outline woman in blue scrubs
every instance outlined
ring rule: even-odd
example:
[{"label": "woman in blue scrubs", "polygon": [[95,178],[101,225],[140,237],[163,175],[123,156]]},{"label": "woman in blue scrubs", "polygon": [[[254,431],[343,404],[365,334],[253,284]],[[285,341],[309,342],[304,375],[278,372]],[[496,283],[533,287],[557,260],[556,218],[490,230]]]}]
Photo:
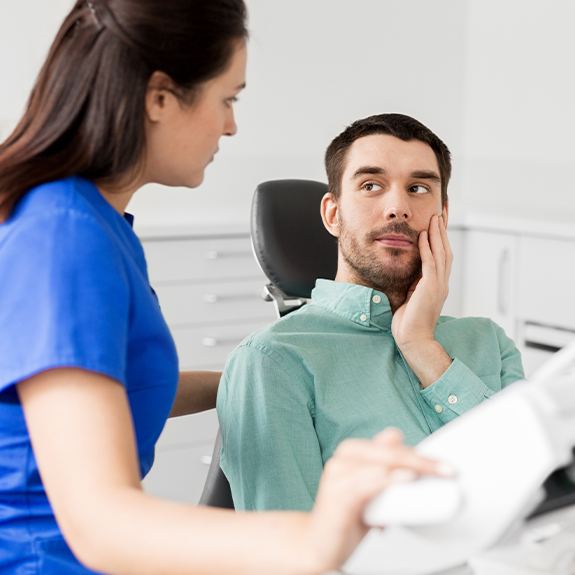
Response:
[{"label": "woman in blue scrubs", "polygon": [[21,121],[0,149],[0,572],[15,574],[67,574],[250,573],[319,573],[339,566],[366,532],[360,514],[367,500],[393,480],[392,470],[403,467],[418,473],[436,473],[436,465],[405,448],[396,432],[390,430],[372,441],[347,441],[328,464],[313,513],[237,513],[173,503],[146,494],[139,484],[153,463],[154,446],[169,415],[197,412],[214,407],[219,373],[179,373],[175,347],[148,280],[144,254],[125,209],[134,193],[147,182],[196,188],[217,151],[219,138],[236,133],[233,104],[245,84],[246,44],[245,6],[242,0],[78,0],[63,23],[38,78]]}]

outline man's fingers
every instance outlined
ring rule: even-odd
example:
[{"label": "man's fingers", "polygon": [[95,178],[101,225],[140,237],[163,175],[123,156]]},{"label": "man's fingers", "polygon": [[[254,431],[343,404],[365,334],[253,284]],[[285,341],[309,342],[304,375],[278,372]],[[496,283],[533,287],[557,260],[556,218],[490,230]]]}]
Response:
[{"label": "man's fingers", "polygon": [[435,263],[432,251],[429,242],[429,235],[427,231],[424,230],[419,233],[418,245],[422,264],[422,277],[429,277],[429,275],[435,273]]},{"label": "man's fingers", "polygon": [[440,223],[439,228],[444,249],[445,253],[446,270],[446,280],[448,280],[451,272],[451,268],[453,259],[453,255],[446,228],[445,222],[443,217],[440,217]]},{"label": "man's fingers", "polygon": [[440,221],[439,216],[433,215],[430,221],[429,228],[429,242],[435,263],[437,272],[439,278],[443,279],[445,275],[446,265],[446,255],[443,238],[441,232],[442,223]]}]

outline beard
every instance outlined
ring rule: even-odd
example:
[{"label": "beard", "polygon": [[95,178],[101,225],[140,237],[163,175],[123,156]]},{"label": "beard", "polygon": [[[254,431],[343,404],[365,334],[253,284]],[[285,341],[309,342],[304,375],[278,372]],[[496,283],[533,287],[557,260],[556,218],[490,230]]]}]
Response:
[{"label": "beard", "polygon": [[421,276],[421,258],[418,250],[407,253],[404,249],[394,248],[384,248],[386,257],[382,257],[381,247],[375,245],[376,238],[389,233],[403,234],[410,238],[417,246],[418,233],[405,222],[389,224],[366,235],[363,248],[358,238],[351,234],[340,216],[340,235],[338,241],[340,254],[356,275],[357,283],[376,289],[386,294],[392,294],[405,295],[414,282]]}]

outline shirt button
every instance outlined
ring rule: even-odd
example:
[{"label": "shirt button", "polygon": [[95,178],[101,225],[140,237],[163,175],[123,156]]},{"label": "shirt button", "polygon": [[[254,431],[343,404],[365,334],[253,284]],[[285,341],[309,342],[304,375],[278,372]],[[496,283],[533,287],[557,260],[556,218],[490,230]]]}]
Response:
[{"label": "shirt button", "polygon": [[436,413],[438,413],[438,414],[443,412],[443,408],[440,404],[436,404],[434,407]]},{"label": "shirt button", "polygon": [[363,322],[365,322],[367,319],[367,315],[365,314],[361,314],[360,316],[360,320]]},{"label": "shirt button", "polygon": [[453,405],[457,403],[458,402],[458,398],[456,395],[452,394],[450,395],[449,395],[447,400],[450,405]]},{"label": "shirt button", "polygon": [[381,301],[381,296],[379,295],[374,295],[372,298],[372,302],[376,304],[379,304]]}]

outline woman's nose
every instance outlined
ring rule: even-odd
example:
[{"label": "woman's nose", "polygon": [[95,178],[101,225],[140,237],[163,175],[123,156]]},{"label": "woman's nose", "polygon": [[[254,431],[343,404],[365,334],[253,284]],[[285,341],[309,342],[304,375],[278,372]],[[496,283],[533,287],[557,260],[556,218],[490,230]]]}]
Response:
[{"label": "woman's nose", "polygon": [[233,109],[232,109],[230,113],[226,119],[226,122],[224,128],[224,135],[229,136],[234,136],[237,132],[237,126]]}]

